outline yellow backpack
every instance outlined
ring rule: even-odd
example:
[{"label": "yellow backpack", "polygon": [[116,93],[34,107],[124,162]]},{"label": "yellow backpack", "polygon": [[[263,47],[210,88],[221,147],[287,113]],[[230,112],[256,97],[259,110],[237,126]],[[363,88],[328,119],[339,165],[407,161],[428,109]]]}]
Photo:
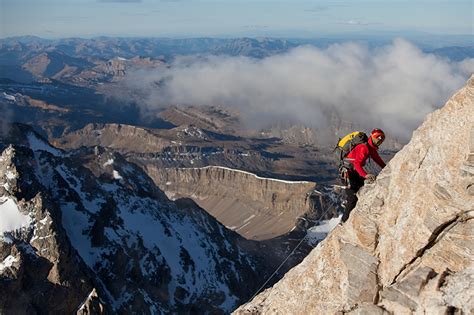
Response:
[{"label": "yellow backpack", "polygon": [[346,157],[353,148],[359,144],[367,143],[368,137],[364,132],[356,131],[342,137],[344,138],[339,138],[337,145],[334,150],[337,162],[341,162]]}]

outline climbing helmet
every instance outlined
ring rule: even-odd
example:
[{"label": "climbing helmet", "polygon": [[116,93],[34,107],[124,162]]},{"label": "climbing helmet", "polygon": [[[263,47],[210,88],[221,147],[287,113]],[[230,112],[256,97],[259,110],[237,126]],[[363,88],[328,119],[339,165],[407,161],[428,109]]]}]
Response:
[{"label": "climbing helmet", "polygon": [[383,131],[380,129],[374,129],[371,133],[372,142],[374,145],[378,147],[385,139],[385,135]]}]

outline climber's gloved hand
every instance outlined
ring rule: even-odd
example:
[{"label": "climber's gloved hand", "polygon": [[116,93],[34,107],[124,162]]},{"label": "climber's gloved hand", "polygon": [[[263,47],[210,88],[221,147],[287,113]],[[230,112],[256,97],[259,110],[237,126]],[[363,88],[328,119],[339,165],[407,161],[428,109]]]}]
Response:
[{"label": "climber's gloved hand", "polygon": [[376,176],[372,174],[367,174],[365,178],[365,182],[368,184],[371,184],[375,182]]}]

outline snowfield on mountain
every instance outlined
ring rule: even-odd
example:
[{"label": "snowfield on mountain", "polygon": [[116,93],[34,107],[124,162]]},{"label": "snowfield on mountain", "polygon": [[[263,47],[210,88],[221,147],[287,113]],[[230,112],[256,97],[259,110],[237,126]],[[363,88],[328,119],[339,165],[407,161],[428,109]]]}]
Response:
[{"label": "snowfield on mountain", "polygon": [[[17,131],[18,144],[6,146],[1,156],[0,179],[2,185],[0,211],[0,229],[2,236],[0,243],[0,288],[3,293],[0,297],[0,309],[6,312],[29,313],[36,309],[69,313],[81,310],[102,309],[117,313],[142,312],[154,314],[162,312],[190,312],[197,309],[212,313],[224,313],[232,310],[248,296],[248,288],[256,287],[257,274],[266,274],[259,258],[245,250],[255,245],[226,228],[189,199],[170,201],[141,169],[108,150],[88,148],[65,152],[55,149],[25,126],[11,127]],[[44,298],[37,292],[44,292]]]}]

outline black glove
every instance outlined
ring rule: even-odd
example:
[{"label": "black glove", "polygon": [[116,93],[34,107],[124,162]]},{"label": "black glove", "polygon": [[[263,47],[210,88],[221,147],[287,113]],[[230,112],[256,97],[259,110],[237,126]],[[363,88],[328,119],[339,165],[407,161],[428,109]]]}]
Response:
[{"label": "black glove", "polygon": [[368,184],[371,184],[375,182],[376,178],[376,176],[372,174],[367,174],[365,178],[365,182]]}]

